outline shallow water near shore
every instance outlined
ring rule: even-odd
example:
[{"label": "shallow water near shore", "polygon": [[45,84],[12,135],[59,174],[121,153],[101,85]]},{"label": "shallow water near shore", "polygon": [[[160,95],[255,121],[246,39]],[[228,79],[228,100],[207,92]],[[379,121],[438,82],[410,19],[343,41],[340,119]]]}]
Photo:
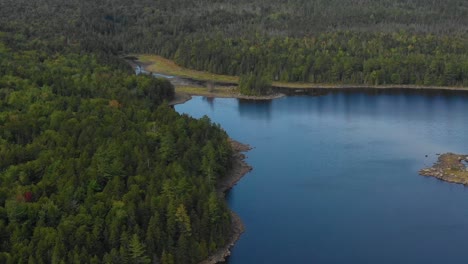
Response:
[{"label": "shallow water near shore", "polygon": [[417,175],[418,170],[431,165],[437,158],[436,153],[453,152],[463,154],[468,153],[468,94],[460,92],[386,91],[370,92],[354,91],[350,92],[331,92],[327,95],[315,97],[301,96],[283,98],[270,101],[251,101],[197,97],[176,107],[176,111],[196,117],[207,115],[222,126],[232,138],[251,145],[254,149],[247,153],[247,162],[254,167],[227,196],[229,205],[243,220],[246,231],[233,249],[228,264],[271,263],[466,263],[466,254],[468,231],[468,188]]}]

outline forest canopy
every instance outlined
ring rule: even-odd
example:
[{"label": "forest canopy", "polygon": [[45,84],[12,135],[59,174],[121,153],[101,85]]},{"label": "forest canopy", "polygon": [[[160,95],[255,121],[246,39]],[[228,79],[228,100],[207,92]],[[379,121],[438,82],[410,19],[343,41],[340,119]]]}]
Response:
[{"label": "forest canopy", "polygon": [[409,0],[405,1],[375,0],[141,0],[1,0],[0,5],[0,263],[197,263],[225,243],[230,231],[230,216],[226,204],[215,192],[216,181],[229,169],[231,150],[225,131],[205,117],[199,120],[178,114],[165,103],[173,97],[174,89],[169,82],[144,76],[135,76],[130,67],[121,60],[121,56],[130,53],[154,53],[175,60],[178,64],[195,69],[240,76],[247,93],[256,94],[265,92],[272,81],[368,84],[399,84],[468,86],[468,2],[464,0]]},{"label": "forest canopy", "polygon": [[468,86],[468,2],[464,0],[433,1],[427,0],[394,1],[386,0],[270,0],[240,1],[220,0],[215,1],[161,0],[109,1],[73,0],[63,3],[59,0],[17,1],[8,0],[0,2],[3,24],[8,28],[13,28],[20,23],[28,23],[23,32],[29,36],[49,36],[60,32],[64,42],[69,43],[74,39],[80,39],[87,50],[108,49],[116,54],[139,53],[154,53],[172,59],[177,63],[188,68],[238,76],[253,74],[258,74],[274,81],[373,85],[390,84],[437,86]]},{"label": "forest canopy", "polygon": [[226,133],[206,117],[199,120],[175,112],[166,102],[173,97],[174,89],[170,82],[142,75],[137,76],[124,65],[110,63],[112,55],[79,51],[80,43],[70,48],[58,48],[52,40],[29,39],[23,34],[0,33],[0,263],[196,263],[225,244],[230,232],[230,214],[224,200],[218,196],[215,188],[217,180],[229,169],[231,150]]}]

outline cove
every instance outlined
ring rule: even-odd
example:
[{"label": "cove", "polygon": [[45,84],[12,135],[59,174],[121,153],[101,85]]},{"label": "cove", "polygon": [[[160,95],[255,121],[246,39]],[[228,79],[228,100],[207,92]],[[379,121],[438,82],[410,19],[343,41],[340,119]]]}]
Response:
[{"label": "cove", "polygon": [[228,204],[243,220],[246,230],[233,249],[228,264],[268,263],[466,263],[468,242],[468,191],[466,187],[418,175],[418,170],[431,165],[437,158],[436,153],[468,153],[468,94],[462,92],[381,90],[371,91],[331,92],[322,96],[292,96],[270,101],[251,101],[197,97],[181,105],[176,105],[176,110],[198,118],[206,115],[223,127],[232,138],[255,147],[247,155],[247,161],[254,169],[241,180],[228,194]]}]

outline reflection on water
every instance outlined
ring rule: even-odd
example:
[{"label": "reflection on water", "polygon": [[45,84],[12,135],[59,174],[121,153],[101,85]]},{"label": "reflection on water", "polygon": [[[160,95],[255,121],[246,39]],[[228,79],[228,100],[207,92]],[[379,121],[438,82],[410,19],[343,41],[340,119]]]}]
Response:
[{"label": "reflection on water", "polygon": [[240,116],[253,119],[260,120],[269,120],[271,117],[271,111],[272,101],[270,100],[252,100],[238,99],[238,109]]},{"label": "reflection on water", "polygon": [[[292,114],[307,114],[313,112],[318,115],[325,114],[331,114],[342,115],[349,120],[358,115],[373,117],[375,119],[382,118],[382,116],[397,118],[410,115],[418,118],[423,114],[425,119],[433,119],[434,115],[442,115],[449,121],[463,110],[468,99],[468,92],[454,91],[387,89],[383,90],[372,89],[361,91],[353,90],[343,91],[332,91],[325,95],[312,97],[302,96],[291,96],[286,100],[295,102],[286,104],[276,103],[282,99],[270,101],[259,100],[258,101],[238,99],[238,110],[240,115],[248,118],[268,120],[272,118],[272,105],[274,105],[276,112],[284,113],[285,111]],[[425,100],[416,100],[422,96]],[[210,102],[210,107],[215,106]],[[211,98],[206,100],[215,100]],[[309,98],[304,101],[303,98]]]},{"label": "reflection on water", "polygon": [[206,101],[210,107],[211,110],[214,110],[214,102],[216,98],[214,97],[202,97],[204,101]]},{"label": "reflection on water", "polygon": [[270,101],[248,101],[233,99],[206,99],[195,97],[185,104],[176,106],[177,111],[197,117],[207,115],[222,126],[233,138],[252,145],[254,149],[247,154],[249,163],[255,168],[227,195],[229,204],[243,219],[247,230],[233,249],[228,264],[275,263],[465,263],[468,232],[468,188],[417,175],[419,168],[429,166],[438,159],[436,153],[452,152],[468,154],[468,93],[441,91],[361,90],[344,92],[329,91],[324,97],[293,96]]}]

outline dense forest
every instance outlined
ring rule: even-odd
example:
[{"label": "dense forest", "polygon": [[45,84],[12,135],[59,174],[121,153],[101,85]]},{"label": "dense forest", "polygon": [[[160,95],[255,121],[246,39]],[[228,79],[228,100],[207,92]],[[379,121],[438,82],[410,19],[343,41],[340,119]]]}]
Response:
[{"label": "dense forest", "polygon": [[6,27],[13,27],[23,19],[28,25],[24,30],[26,35],[49,35],[53,32],[61,32],[66,44],[79,37],[88,49],[101,49],[105,46],[116,54],[137,53],[155,53],[174,60],[182,66],[221,74],[261,76],[274,81],[376,85],[383,84],[408,84],[432,86],[468,86],[468,2],[464,0],[449,0],[445,1],[417,0],[394,1],[384,0],[273,0],[237,1],[219,0],[213,1],[163,0],[105,1],[75,0],[64,2],[57,0],[46,0],[30,1],[21,0],[17,1],[2,1],[1,10]]},{"label": "dense forest", "polygon": [[[378,34],[341,32],[323,34],[316,38],[302,38],[298,39],[280,38],[259,38],[253,41],[243,40],[238,44],[231,39],[206,39],[188,40],[180,45],[174,56],[175,61],[181,65],[201,70],[207,70],[217,73],[234,75],[253,74],[267,77],[275,81],[379,85],[386,84],[410,84],[432,86],[468,86],[468,39],[456,37],[436,37],[432,35],[414,36],[406,33]],[[215,55],[211,55],[210,49],[216,50]]]},{"label": "dense forest", "polygon": [[229,233],[230,215],[225,203],[216,193],[216,182],[228,169],[232,152],[225,132],[207,118],[197,120],[177,113],[165,103],[173,97],[174,89],[167,81],[135,75],[119,57],[131,53],[156,53],[191,68],[241,76],[241,88],[255,88],[255,93],[264,93],[272,81],[298,81],[318,83],[468,85],[468,2],[464,0],[433,1],[429,0],[238,0],[131,0],[1,0],[0,5],[0,263],[197,263],[225,243]]},{"label": "dense forest", "polygon": [[226,133],[206,117],[198,120],[177,113],[164,102],[172,98],[175,90],[169,82],[145,76],[135,76],[127,65],[110,63],[112,55],[84,51],[78,42],[69,48],[59,48],[53,40],[30,39],[27,35],[2,32],[0,36],[0,263],[196,263],[224,244],[230,233],[230,214],[224,200],[218,196],[215,188],[217,179],[223,175],[229,167],[232,152]]}]

